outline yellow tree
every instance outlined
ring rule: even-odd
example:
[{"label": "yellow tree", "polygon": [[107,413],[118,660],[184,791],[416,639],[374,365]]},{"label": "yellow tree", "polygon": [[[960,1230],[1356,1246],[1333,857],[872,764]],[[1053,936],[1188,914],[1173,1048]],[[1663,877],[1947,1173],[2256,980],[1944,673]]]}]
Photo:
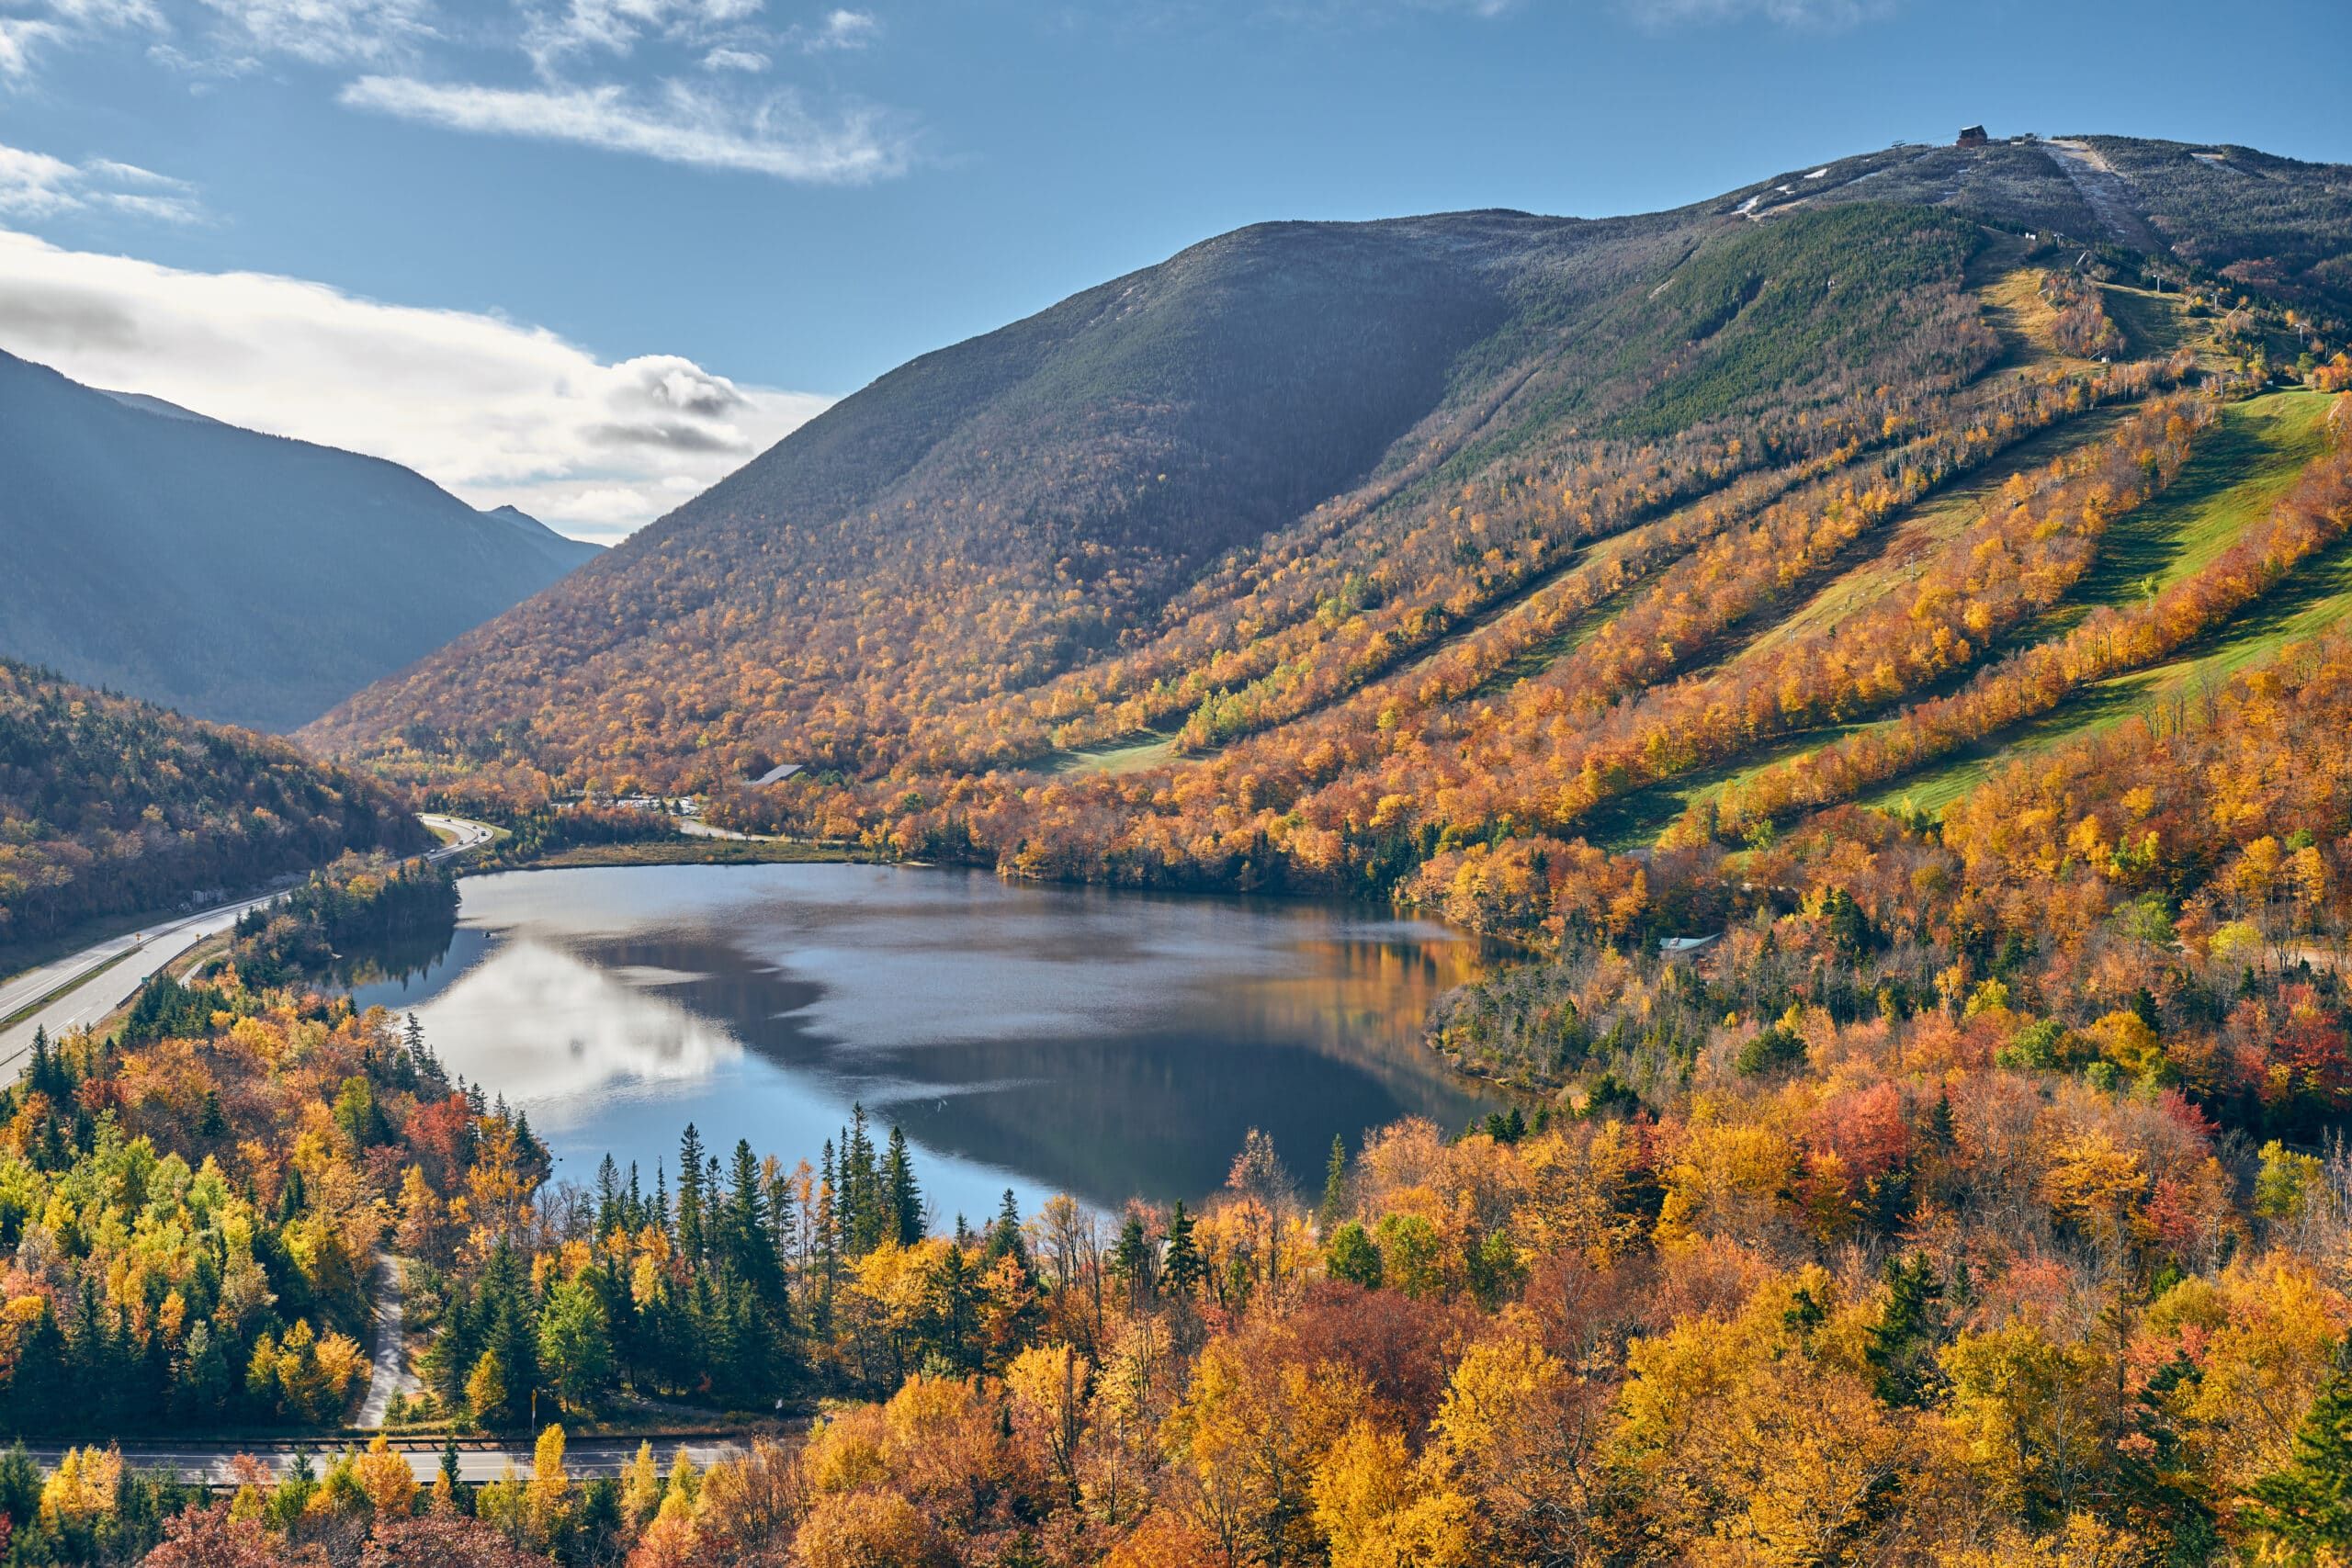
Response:
[{"label": "yellow tree", "polygon": [[1060,1478],[1071,1507],[1080,1506],[1080,1448],[1086,1430],[1086,1392],[1092,1368],[1070,1345],[1032,1347],[1009,1363],[1004,1375],[1020,1428],[1043,1449],[1053,1472]]},{"label": "yellow tree", "polygon": [[413,1512],[418,1489],[413,1472],[406,1454],[392,1451],[386,1438],[380,1434],[372,1439],[367,1450],[354,1461],[356,1479],[377,1516],[386,1517],[404,1517]]}]

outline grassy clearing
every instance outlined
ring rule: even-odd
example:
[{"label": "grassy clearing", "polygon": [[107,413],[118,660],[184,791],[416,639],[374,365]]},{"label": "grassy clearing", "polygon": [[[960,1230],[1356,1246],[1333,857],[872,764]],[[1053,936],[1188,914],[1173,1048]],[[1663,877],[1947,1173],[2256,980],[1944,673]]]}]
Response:
[{"label": "grassy clearing", "polygon": [[2192,341],[2191,322],[2182,314],[2184,300],[2177,294],[2159,295],[2144,289],[2116,285],[2102,286],[2103,306],[2125,335],[2125,353],[2137,358],[2166,355]]},{"label": "grassy clearing", "polygon": [[2043,268],[2016,264],[2024,247],[2012,241],[1990,248],[1971,271],[1985,279],[1976,289],[1984,318],[2000,338],[2005,351],[1999,365],[2002,369],[2062,365],[2078,368],[2090,363],[2064,354],[2055,346],[2054,327],[2057,312],[2041,295]]},{"label": "grassy clearing", "polygon": [[1034,764],[1035,771],[1057,775],[1084,773],[1121,774],[1168,764],[1175,761],[1175,731],[1146,731],[1111,741],[1049,753]]},{"label": "grassy clearing", "polygon": [[2064,630],[2098,605],[2120,606],[2152,595],[2208,565],[2248,527],[2259,522],[2326,445],[2323,421],[2330,400],[2320,394],[2290,390],[2262,396],[2227,408],[2221,426],[2203,437],[2174,482],[2152,501],[2118,519],[2103,543],[2098,559],[2061,609],[2044,620],[2038,637]]}]

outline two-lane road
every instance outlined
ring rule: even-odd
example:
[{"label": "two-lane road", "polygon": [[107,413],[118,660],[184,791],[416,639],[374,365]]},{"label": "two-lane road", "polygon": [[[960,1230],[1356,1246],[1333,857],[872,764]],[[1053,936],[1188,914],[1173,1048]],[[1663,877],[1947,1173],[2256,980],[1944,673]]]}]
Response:
[{"label": "two-lane road", "polygon": [[[51,1039],[98,1021],[130,998],[147,979],[209,937],[230,929],[243,913],[267,904],[281,894],[273,892],[178,917],[97,942],[73,954],[0,982],[0,1018],[8,1018],[39,1002],[39,1009],[0,1032],[0,1070],[18,1061],[28,1051],[36,1031],[44,1029]],[[454,836],[426,854],[436,863],[471,852],[491,841],[494,829],[472,820],[431,814],[419,819]]]}]

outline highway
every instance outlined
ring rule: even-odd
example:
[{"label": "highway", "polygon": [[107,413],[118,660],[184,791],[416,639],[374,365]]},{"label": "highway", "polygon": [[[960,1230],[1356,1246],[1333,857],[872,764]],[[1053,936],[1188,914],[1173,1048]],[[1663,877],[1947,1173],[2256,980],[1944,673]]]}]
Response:
[{"label": "highway", "polygon": [[[36,1030],[45,1029],[51,1039],[100,1021],[132,997],[143,982],[209,937],[230,929],[243,913],[266,905],[281,894],[281,889],[166,920],[99,942],[74,953],[0,982],[0,1019],[40,1002],[39,1009],[0,1032],[0,1071],[9,1067],[29,1051]],[[491,841],[494,829],[479,822],[428,813],[419,819],[455,837],[429,852],[426,858],[437,862],[469,853]]]},{"label": "highway", "polygon": [[[226,1486],[239,1483],[232,1463],[240,1454],[257,1459],[281,1476],[290,1470],[297,1451],[311,1453],[314,1470],[322,1472],[343,1447],[365,1448],[368,1438],[297,1441],[278,1439],[245,1444],[122,1442],[119,1445],[127,1469],[143,1472],[168,1471],[183,1481]],[[534,1462],[534,1444],[475,1438],[459,1439],[458,1468],[461,1481],[477,1483],[499,1479],[509,1463],[527,1476]],[[635,1438],[575,1438],[566,1443],[566,1472],[576,1481],[617,1476],[634,1459],[641,1439]],[[689,1434],[651,1438],[660,1466],[666,1472],[681,1442],[698,1467],[747,1451],[748,1439]],[[392,1438],[390,1446],[408,1457],[412,1470],[421,1482],[429,1482],[439,1471],[443,1439],[436,1438]],[[71,1444],[28,1444],[28,1453],[46,1472],[53,1471]]]}]

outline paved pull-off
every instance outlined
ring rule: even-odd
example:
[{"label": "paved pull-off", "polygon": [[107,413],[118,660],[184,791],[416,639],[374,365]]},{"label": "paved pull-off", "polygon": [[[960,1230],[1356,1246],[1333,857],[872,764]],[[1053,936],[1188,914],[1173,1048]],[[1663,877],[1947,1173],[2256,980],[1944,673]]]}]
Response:
[{"label": "paved pull-off", "polygon": [[384,1427],[393,1395],[411,1391],[404,1361],[403,1316],[401,1261],[389,1256],[379,1256],[376,1265],[372,1298],[374,1326],[373,1364],[370,1382],[355,1425],[372,1430]]}]

